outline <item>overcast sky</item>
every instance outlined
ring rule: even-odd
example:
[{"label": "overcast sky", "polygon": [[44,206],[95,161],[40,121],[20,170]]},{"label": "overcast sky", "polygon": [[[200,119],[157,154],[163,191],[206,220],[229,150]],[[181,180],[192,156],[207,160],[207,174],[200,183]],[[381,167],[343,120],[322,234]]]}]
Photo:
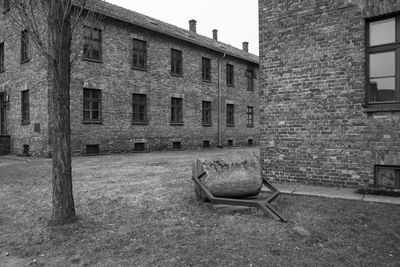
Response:
[{"label": "overcast sky", "polygon": [[258,0],[146,0],[142,1],[136,0],[106,0],[106,1],[143,14],[169,23],[185,29],[189,28],[189,20],[194,18],[197,22],[197,33],[212,38],[212,30],[217,28],[219,41],[230,44],[238,48],[242,49],[242,41],[249,41],[249,52],[258,55]]}]

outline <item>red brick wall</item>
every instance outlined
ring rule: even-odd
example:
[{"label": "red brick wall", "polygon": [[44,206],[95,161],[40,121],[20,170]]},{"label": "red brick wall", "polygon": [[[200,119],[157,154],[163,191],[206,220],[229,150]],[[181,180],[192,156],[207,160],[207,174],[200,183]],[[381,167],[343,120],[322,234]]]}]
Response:
[{"label": "red brick wall", "polygon": [[365,19],[371,17],[389,13],[400,10],[400,1],[363,1],[349,0],[327,1],[313,1],[297,0],[286,2],[275,0],[259,0],[260,39],[260,71],[261,163],[263,176],[276,181],[291,181],[332,186],[355,187],[373,182],[373,172],[375,164],[400,165],[400,112],[382,112],[366,113],[364,106],[365,100]]}]

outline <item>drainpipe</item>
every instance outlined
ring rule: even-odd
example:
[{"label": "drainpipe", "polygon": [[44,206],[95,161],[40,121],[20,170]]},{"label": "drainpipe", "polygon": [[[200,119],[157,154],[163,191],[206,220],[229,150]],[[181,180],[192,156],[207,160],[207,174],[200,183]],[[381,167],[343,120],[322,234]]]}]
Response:
[{"label": "drainpipe", "polygon": [[224,53],[222,59],[220,56],[218,59],[218,87],[217,85],[218,93],[218,125],[217,129],[218,133],[218,147],[221,148],[223,147],[221,143],[222,136],[221,127],[221,73],[222,71],[221,60],[226,58],[226,53]]}]

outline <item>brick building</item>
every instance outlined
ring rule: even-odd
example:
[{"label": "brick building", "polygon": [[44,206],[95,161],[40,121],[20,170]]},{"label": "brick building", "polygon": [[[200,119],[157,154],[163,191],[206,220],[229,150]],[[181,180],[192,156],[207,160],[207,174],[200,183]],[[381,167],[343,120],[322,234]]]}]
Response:
[{"label": "brick building", "polygon": [[398,69],[400,65],[400,1],[392,0],[320,0],[316,1],[296,0],[289,1],[269,0],[259,0],[260,44],[260,86],[261,154],[263,175],[273,180],[298,182],[334,186],[355,187],[371,185],[400,189],[400,73]]},{"label": "brick building", "polygon": [[[217,30],[213,31],[213,39],[196,33],[196,21],[191,20],[189,31],[108,3],[96,1],[96,9],[104,15],[101,24],[89,35],[82,49],[85,56],[73,72],[71,82],[71,122],[73,154],[191,148],[259,144],[258,81],[258,57],[248,53],[248,43],[244,42],[242,50],[218,41]],[[47,63],[29,41],[29,30],[13,28],[8,17],[13,14],[13,8],[1,10],[0,19],[0,75],[1,131],[4,141],[10,140],[12,153],[27,153],[45,155],[50,154],[49,125],[49,86],[47,82]]]}]

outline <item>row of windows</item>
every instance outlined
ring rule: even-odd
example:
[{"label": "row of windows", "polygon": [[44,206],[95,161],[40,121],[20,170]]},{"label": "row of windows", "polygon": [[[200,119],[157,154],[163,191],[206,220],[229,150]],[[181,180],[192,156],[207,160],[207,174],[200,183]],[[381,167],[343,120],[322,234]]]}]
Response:
[{"label": "row of windows", "polygon": [[[85,89],[83,91],[83,121],[97,123],[101,122],[101,90],[95,89]],[[148,124],[147,109],[147,94],[138,94],[134,93],[132,96],[132,123],[137,124]],[[183,99],[172,97],[171,100],[171,113],[170,122],[174,125],[183,125]],[[21,120],[22,124],[30,123],[29,112],[29,90],[21,91]],[[202,101],[202,124],[205,126],[211,126],[212,122],[211,101]],[[234,104],[227,104],[226,109],[226,122],[227,126],[234,126]],[[252,127],[254,126],[254,110],[252,106],[247,106],[247,126]]]},{"label": "row of windows", "polygon": [[[102,53],[101,49],[102,33],[100,29],[94,29],[84,28],[87,32],[85,38],[85,42],[83,46],[83,58],[93,60],[101,61]],[[133,39],[132,62],[132,67],[135,68],[145,70],[147,69],[147,45],[146,41],[135,39]],[[182,51],[175,49],[171,49],[171,74],[181,76],[183,75],[183,60]],[[29,62],[29,31],[24,29],[21,33],[20,59],[21,63]],[[203,81],[211,82],[212,78],[211,59],[206,57],[202,57],[202,77]],[[234,66],[231,64],[226,64],[226,84],[229,86],[234,86]],[[254,90],[254,79],[255,77],[253,68],[249,67],[248,68],[245,75],[247,80],[247,90]],[[0,43],[0,71],[4,71],[4,43]]]},{"label": "row of windows", "polygon": [[[101,61],[101,29],[93,29],[86,34],[86,42],[84,46],[84,58]],[[147,41],[137,39],[133,38],[132,61],[132,67],[135,68],[145,70],[147,69]],[[183,60],[182,51],[175,49],[171,49],[171,74],[180,76],[183,75]],[[212,81],[211,71],[211,59],[206,57],[202,57],[202,80],[210,82]],[[231,64],[226,64],[226,84],[229,86],[234,86],[234,66]],[[249,67],[246,71],[247,85],[247,90],[254,90],[254,79],[255,77],[253,69]]]}]

